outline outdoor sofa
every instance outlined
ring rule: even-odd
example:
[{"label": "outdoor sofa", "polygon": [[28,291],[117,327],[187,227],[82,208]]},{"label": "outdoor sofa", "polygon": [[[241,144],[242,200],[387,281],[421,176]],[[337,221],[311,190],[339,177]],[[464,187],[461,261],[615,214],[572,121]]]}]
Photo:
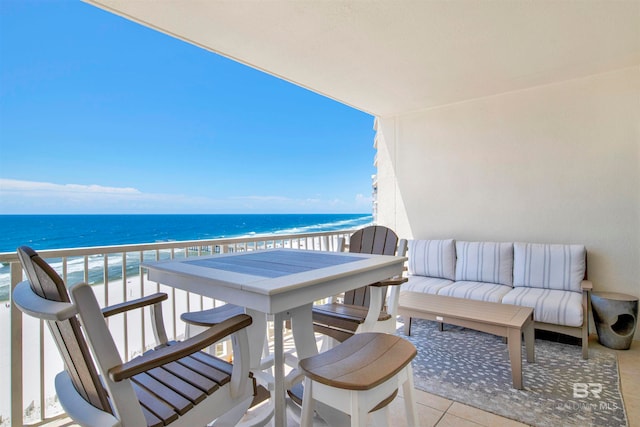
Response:
[{"label": "outdoor sofa", "polygon": [[533,307],[535,328],[565,334],[582,339],[582,358],[588,358],[588,305],[591,283],[586,280],[586,248],[582,245],[544,244],[529,243],[472,242],[449,240],[408,240],[408,281],[402,285],[402,291],[418,292],[499,303]]}]

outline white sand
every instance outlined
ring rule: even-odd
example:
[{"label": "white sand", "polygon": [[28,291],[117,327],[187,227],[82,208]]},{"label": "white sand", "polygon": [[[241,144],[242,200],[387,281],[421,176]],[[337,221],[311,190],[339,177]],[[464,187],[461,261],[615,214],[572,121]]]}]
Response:
[{"label": "white sand", "polygon": [[[23,404],[25,409],[33,403],[35,408],[34,415],[39,416],[40,399],[39,395],[40,389],[40,330],[38,320],[23,315],[23,387],[24,391]],[[0,418],[0,425],[5,425],[10,413],[10,310],[3,301],[0,306]],[[169,294],[169,300],[163,302],[163,314],[169,339],[174,338],[174,332],[179,337],[183,334],[184,326],[178,316],[188,310],[186,292],[175,290],[175,298],[172,297],[172,288],[161,286],[160,291]],[[45,405],[49,406],[55,394],[54,376],[63,369],[63,364],[46,325],[43,329],[45,352]],[[141,352],[143,318],[139,309],[126,316],[129,347],[127,352],[131,357]],[[123,314],[109,319],[109,327],[121,354],[124,354],[125,327]],[[123,301],[123,291],[122,280],[109,282],[109,306]],[[130,300],[140,296],[140,276],[127,278],[126,299]],[[148,310],[144,311],[144,333],[147,346],[154,344],[154,339]],[[97,285],[93,287],[100,305],[104,307],[105,285]],[[148,282],[144,276],[144,296],[157,292],[157,284]],[[190,310],[200,309],[200,296],[190,295]],[[176,323],[174,328],[173,302],[175,302]],[[46,415],[51,416],[60,410],[54,408]],[[205,309],[212,305],[211,301],[205,300]]]}]

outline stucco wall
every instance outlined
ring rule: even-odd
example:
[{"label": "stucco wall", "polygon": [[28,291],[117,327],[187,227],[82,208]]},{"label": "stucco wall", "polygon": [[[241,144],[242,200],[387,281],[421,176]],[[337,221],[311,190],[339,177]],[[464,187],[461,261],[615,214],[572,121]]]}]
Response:
[{"label": "stucco wall", "polygon": [[520,241],[550,243],[583,243],[588,250],[588,275],[597,290],[615,291],[640,296],[640,66],[613,72],[465,102],[398,117],[378,118],[378,181],[379,223],[393,227],[404,238],[453,238],[465,240]]}]

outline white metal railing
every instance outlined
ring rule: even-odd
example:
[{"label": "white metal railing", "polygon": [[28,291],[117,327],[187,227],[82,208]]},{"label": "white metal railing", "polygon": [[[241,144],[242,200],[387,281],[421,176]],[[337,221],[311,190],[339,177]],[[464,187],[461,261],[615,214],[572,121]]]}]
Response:
[{"label": "white metal railing", "polygon": [[[312,250],[337,250],[340,237],[348,238],[354,230],[341,230],[329,232],[282,235],[270,235],[236,238],[154,243],[37,251],[58,271],[66,283],[86,282],[92,285],[98,299],[103,307],[160,291],[168,293],[170,299],[163,304],[163,313],[169,339],[179,338],[184,327],[178,316],[185,311],[206,309],[222,303],[211,299],[147,281],[146,274],[140,266],[142,262],[230,252],[259,250],[279,247]],[[0,346],[10,345],[10,360],[0,364],[0,406],[0,425],[21,426],[25,424],[39,424],[61,416],[53,385],[53,377],[64,367],[49,333],[45,330],[44,322],[25,316],[11,303],[10,316],[0,318],[0,328],[7,328],[6,321],[10,318],[10,344],[0,341]],[[143,352],[154,341],[149,318],[141,312],[128,314],[107,320],[123,358],[127,360]],[[11,291],[23,278],[22,269],[16,253],[0,253],[0,263],[11,263],[10,283]],[[128,328],[130,322],[140,326],[139,330]],[[8,351],[0,349],[2,355]]]}]

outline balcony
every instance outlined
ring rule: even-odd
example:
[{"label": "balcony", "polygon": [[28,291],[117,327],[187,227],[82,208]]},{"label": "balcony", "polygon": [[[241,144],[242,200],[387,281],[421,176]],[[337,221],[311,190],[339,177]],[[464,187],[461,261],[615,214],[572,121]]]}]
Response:
[{"label": "balcony", "polygon": [[[40,251],[41,255],[51,263],[67,283],[82,281],[92,284],[98,298],[104,306],[160,291],[169,294],[169,300],[164,305],[164,317],[170,339],[180,339],[185,327],[178,317],[184,312],[209,308],[222,303],[217,301],[148,281],[141,263],[164,259],[175,259],[220,253],[260,250],[279,247],[312,250],[335,250],[341,237],[348,237],[354,230],[334,232],[175,242]],[[5,303],[0,321],[4,325],[11,323],[10,331],[6,326],[0,334],[0,345],[11,350],[0,353],[0,375],[4,380],[0,386],[0,426],[41,425],[73,425],[58,406],[52,379],[63,368],[62,363],[44,323],[22,315],[18,310]],[[470,425],[523,425],[514,421],[419,390],[416,395],[421,426]],[[109,320],[109,325],[124,359],[129,360],[153,344],[153,333],[149,319],[142,314],[137,313]],[[638,368],[640,364],[640,349],[636,344],[630,351],[618,351],[619,368],[628,419],[632,427],[640,418]],[[11,289],[24,278],[16,253],[0,253],[0,262],[11,265],[10,281]],[[404,421],[403,404],[397,401],[392,404],[391,418]],[[218,353],[224,356],[228,351],[224,343],[218,345]],[[591,346],[601,348],[593,336]]]}]

